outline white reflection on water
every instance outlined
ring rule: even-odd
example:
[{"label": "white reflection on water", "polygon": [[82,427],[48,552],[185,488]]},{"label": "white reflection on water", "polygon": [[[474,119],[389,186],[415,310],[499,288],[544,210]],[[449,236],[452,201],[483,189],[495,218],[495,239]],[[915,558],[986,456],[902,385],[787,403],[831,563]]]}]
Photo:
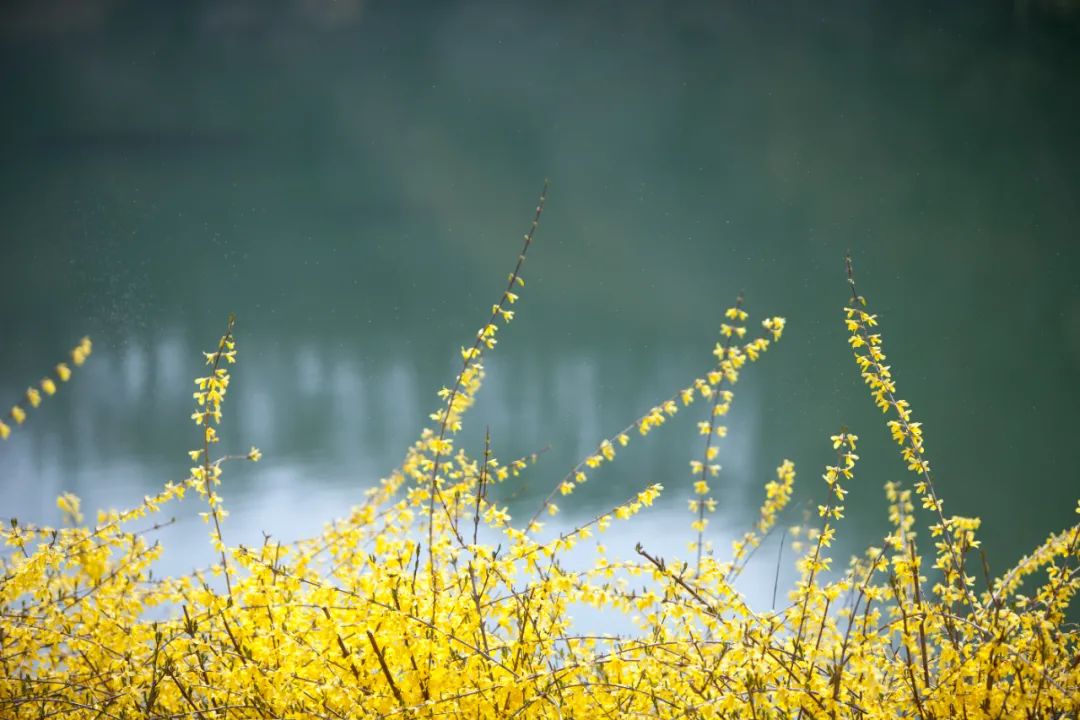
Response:
[{"label": "white reflection on water", "polygon": [[574,453],[579,458],[595,450],[599,439],[604,437],[597,414],[598,401],[596,385],[597,381],[597,364],[589,357],[571,357],[560,360],[557,364],[554,379],[555,411],[559,417],[573,415],[577,420],[577,442]]},{"label": "white reflection on water", "polygon": [[140,344],[130,343],[125,348],[120,366],[122,374],[126,381],[126,396],[129,403],[145,393],[149,378],[149,365],[146,351]]},{"label": "white reflection on water", "polygon": [[304,396],[314,396],[325,390],[325,382],[323,376],[323,363],[317,349],[311,345],[305,345],[299,349],[296,360],[296,371],[295,375],[298,390]]},{"label": "white reflection on water", "polygon": [[[178,334],[167,334],[155,343],[152,350],[155,360],[156,368],[155,389],[161,397],[175,397],[176,389],[186,385],[192,381],[187,375],[188,371],[196,357],[191,350]],[[136,345],[137,341],[129,341],[128,346]],[[96,362],[90,365],[101,364]],[[97,352],[102,352],[100,347]]]}]

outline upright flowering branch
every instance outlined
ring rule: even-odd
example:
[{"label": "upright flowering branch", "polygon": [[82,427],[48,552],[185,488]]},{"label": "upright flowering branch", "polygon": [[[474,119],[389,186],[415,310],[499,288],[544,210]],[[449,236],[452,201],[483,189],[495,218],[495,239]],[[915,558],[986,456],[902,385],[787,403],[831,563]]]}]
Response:
[{"label": "upright flowering branch", "polygon": [[825,503],[818,506],[818,515],[823,518],[823,526],[817,539],[812,555],[802,559],[799,564],[803,576],[797,586],[803,602],[794,644],[795,653],[799,651],[806,619],[806,608],[815,587],[815,579],[820,572],[829,570],[831,560],[822,557],[822,550],[829,547],[834,539],[836,530],[833,522],[843,518],[844,507],[843,502],[847,492],[840,483],[840,478],[852,479],[855,466],[858,457],[855,453],[856,444],[858,437],[842,428],[841,433],[830,438],[837,453],[837,464],[826,466],[823,478],[829,490],[829,496]]},{"label": "upright flowering branch", "polygon": [[699,433],[707,438],[702,460],[690,460],[691,475],[698,477],[693,486],[694,496],[689,502],[690,511],[696,514],[696,520],[691,523],[691,529],[697,532],[697,539],[693,546],[697,553],[696,566],[700,574],[704,543],[704,532],[708,522],[705,512],[713,512],[718,504],[710,495],[709,478],[718,476],[721,466],[715,462],[720,450],[714,444],[716,438],[727,437],[727,426],[717,420],[727,414],[734,395],[732,391],[724,388],[725,382],[729,387],[738,382],[740,370],[747,362],[755,362],[775,342],[781,338],[787,320],[781,317],[771,317],[762,321],[762,327],[772,338],[759,337],[744,344],[737,344],[734,340],[743,338],[746,334],[745,322],[749,316],[742,308],[743,296],[740,292],[734,306],[724,311],[727,322],[721,323],[720,334],[723,340],[716,343],[713,353],[717,360],[717,368],[708,375],[706,384],[700,387],[702,394],[712,400],[709,418],[698,423]]},{"label": "upright flowering branch", "polygon": [[483,375],[482,356],[485,349],[495,349],[499,319],[508,324],[514,318],[514,311],[508,308],[519,300],[515,290],[525,285],[521,271],[543,211],[549,183],[545,181],[530,227],[523,239],[523,245],[514,268],[508,277],[508,283],[498,302],[493,306],[489,320],[478,332],[472,346],[461,350],[463,364],[452,388],[443,388],[438,395],[445,400],[445,408],[433,414],[431,418],[440,423],[437,435],[429,439],[428,446],[433,455],[429,479],[430,490],[428,543],[430,552],[434,537],[435,503],[437,499],[449,515],[440,491],[438,474],[443,457],[452,453],[453,445],[446,433],[455,434],[461,429],[463,413],[470,407]]},{"label": "upright flowering branch", "polygon": [[[938,551],[935,566],[944,573],[945,581],[941,591],[942,600],[947,604],[963,598],[974,609],[979,605],[972,590],[973,578],[966,575],[964,553],[976,545],[972,523],[965,518],[945,518],[943,504],[936,491],[924,446],[921,423],[913,421],[909,402],[896,397],[897,389],[883,351],[881,335],[870,330],[877,326],[877,316],[864,311],[868,301],[857,293],[851,256],[845,258],[848,281],[852,296],[845,310],[846,326],[850,334],[849,341],[864,381],[869,387],[875,404],[884,413],[893,412],[895,418],[886,422],[893,438],[899,446],[909,471],[916,473],[921,479],[915,484],[915,492],[922,497],[922,507],[934,512],[939,521],[930,527],[932,537],[944,536],[944,541],[936,544]],[[958,541],[954,530],[959,531],[962,542]]]},{"label": "upright flowering branch", "polygon": [[[42,392],[46,396],[53,396],[57,390],[57,382],[50,376],[46,376],[40,380],[38,387],[28,387],[24,395],[26,403],[32,408],[37,408],[42,402]],[[76,366],[82,366],[92,351],[92,343],[89,337],[84,337],[77,346],[70,351],[71,363]],[[14,404],[9,412],[9,416],[16,426],[25,423],[27,415],[26,410],[19,404]],[[55,365],[55,376],[62,383],[67,382],[71,376],[71,370],[66,363],[62,362]],[[11,433],[11,427],[0,418],[0,440],[7,440]]]},{"label": "upright flowering branch", "polygon": [[[513,270],[509,275],[507,285],[496,304],[492,306],[491,314],[486,324],[479,329],[471,347],[461,349],[462,367],[452,388],[443,388],[438,395],[447,403],[430,417],[440,424],[438,431],[426,439],[427,450],[432,454],[428,476],[428,556],[432,595],[430,625],[434,628],[437,610],[436,564],[435,543],[436,499],[453,526],[453,516],[441,494],[439,471],[444,458],[453,453],[453,443],[448,434],[454,435],[460,430],[464,413],[473,403],[483,377],[483,366],[481,362],[484,351],[494,349],[497,342],[498,322],[510,323],[515,313],[510,307],[518,300],[517,290],[525,284],[522,274],[523,265],[534,238],[544,207],[548,186],[545,180],[530,227],[524,235],[522,247]],[[428,670],[430,675],[433,657],[429,655]]]},{"label": "upright flowering branch", "polygon": [[[726,437],[727,427],[717,422],[717,418],[726,414],[733,396],[731,391],[717,391],[712,394],[712,404],[708,420],[698,422],[699,433],[707,437],[702,461],[691,460],[691,474],[699,476],[694,485],[695,499],[690,500],[690,510],[697,513],[697,519],[690,525],[697,533],[697,567],[699,573],[703,548],[703,534],[708,521],[705,517],[705,511],[714,512],[717,500],[708,496],[710,489],[707,478],[718,476],[721,466],[715,462],[719,449],[713,444],[715,437]],[[730,352],[735,338],[743,338],[746,332],[745,321],[749,314],[742,309],[744,295],[740,292],[733,307],[726,310],[725,317],[734,324],[721,323],[721,333],[724,340],[716,345],[714,353],[717,359],[720,376],[717,386],[725,380],[733,384],[738,379],[738,366],[744,362],[742,355]]]},{"label": "upright flowering branch", "polygon": [[[192,484],[195,490],[207,500],[211,511],[207,515],[213,520],[214,528],[212,539],[214,547],[220,553],[228,594],[232,597],[232,588],[226,550],[221,531],[221,520],[227,513],[221,505],[221,499],[214,489],[220,482],[222,464],[210,460],[210,446],[219,442],[217,430],[222,418],[221,406],[231,379],[227,368],[222,366],[222,360],[231,365],[236,361],[236,347],[233,332],[236,317],[230,314],[226,331],[219,341],[216,351],[203,353],[211,370],[210,375],[195,380],[198,390],[192,394],[198,407],[191,417],[197,426],[202,427],[202,448],[190,451],[191,459],[201,461],[201,465],[191,469]],[[253,448],[249,457],[254,460],[258,459],[258,450]]]}]

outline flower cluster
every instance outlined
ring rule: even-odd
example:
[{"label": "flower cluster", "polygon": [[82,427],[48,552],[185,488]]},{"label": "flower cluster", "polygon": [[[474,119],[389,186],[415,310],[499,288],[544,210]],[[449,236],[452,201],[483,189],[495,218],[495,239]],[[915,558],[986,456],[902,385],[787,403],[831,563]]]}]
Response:
[{"label": "flower cluster", "polygon": [[765,498],[759,510],[759,518],[753,529],[746,531],[743,536],[732,543],[732,578],[736,577],[746,565],[751,555],[775,526],[779,515],[787,506],[791,498],[796,473],[794,463],[785,459],[776,470],[777,479],[765,484]]}]

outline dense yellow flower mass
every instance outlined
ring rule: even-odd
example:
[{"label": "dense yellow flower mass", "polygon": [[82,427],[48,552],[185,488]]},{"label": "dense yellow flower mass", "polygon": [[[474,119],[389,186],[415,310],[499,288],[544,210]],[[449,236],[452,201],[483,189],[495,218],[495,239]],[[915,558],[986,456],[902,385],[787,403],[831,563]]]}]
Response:
[{"label": "dense yellow flower mass", "polygon": [[[980,588],[964,569],[977,545],[978,520],[945,515],[930,470],[922,434],[887,367],[875,316],[855,291],[845,317],[857,363],[915,480],[912,488],[893,482],[885,487],[888,522],[880,542],[838,570],[829,551],[843,522],[845,494],[857,486],[857,437],[845,428],[832,437],[818,493],[821,503],[797,534],[797,580],[778,610],[751,607],[732,584],[755,550],[778,525],[793,494],[796,468],[785,460],[766,485],[759,517],[735,543],[729,560],[705,545],[726,415],[740,371],[781,337],[783,318],[762,322],[767,337],[751,338],[741,300],[725,313],[714,368],[609,437],[564,476],[530,521],[520,526],[489,492],[494,484],[529,470],[530,457],[503,464],[493,455],[491,435],[474,455],[453,442],[484,380],[482,362],[524,284],[521,268],[542,210],[543,197],[516,268],[472,345],[463,349],[461,370],[398,468],[367,493],[363,502],[315,537],[286,545],[269,537],[257,548],[225,543],[222,469],[228,459],[260,460],[257,447],[242,455],[214,456],[237,349],[232,319],[214,351],[205,354],[209,372],[196,380],[193,419],[200,433],[189,476],[123,512],[103,512],[85,526],[78,499],[66,493],[57,500],[68,526],[52,529],[13,522],[1,532],[7,547],[0,580],[0,716],[7,718],[693,718],[1074,718],[1080,690],[1077,632],[1064,615],[1079,586],[1080,524],[1056,532],[1011,570]],[[572,494],[594,468],[613,461],[634,435],[645,436],[700,398],[709,401],[696,428],[707,440],[684,488],[693,512],[687,528],[693,561],[662,557],[640,543],[631,556],[616,559],[601,545],[587,570],[569,570],[567,552],[653,505],[664,490],[657,484],[628,491],[626,500],[567,532],[545,537],[539,517],[558,511],[552,498]],[[176,578],[150,573],[161,547],[150,539],[163,509],[192,490],[202,498],[219,565]],[[629,619],[636,631],[621,635],[585,634],[571,623],[571,610],[582,605]],[[934,555],[925,560],[917,541],[918,512],[928,513]]]}]

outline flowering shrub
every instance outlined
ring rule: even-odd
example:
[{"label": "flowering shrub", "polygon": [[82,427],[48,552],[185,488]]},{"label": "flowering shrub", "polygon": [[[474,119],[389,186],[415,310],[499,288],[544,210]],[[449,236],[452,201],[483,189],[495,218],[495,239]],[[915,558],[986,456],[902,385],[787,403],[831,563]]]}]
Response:
[{"label": "flowering shrub", "polygon": [[[713,368],[605,440],[565,475],[529,522],[518,524],[488,494],[493,485],[529,469],[529,457],[503,464],[492,455],[490,437],[474,456],[454,442],[484,378],[483,363],[524,287],[522,268],[542,212],[543,194],[514,271],[472,344],[461,351],[461,368],[399,468],[368,491],[363,502],[312,539],[286,544],[268,538],[260,547],[228,546],[221,483],[226,456],[213,456],[237,347],[231,320],[196,383],[194,421],[201,430],[189,477],[123,512],[101,512],[92,525],[82,524],[78,499],[66,494],[58,500],[71,526],[51,529],[11,522],[0,582],[0,716],[16,718],[237,718],[480,717],[861,718],[1074,718],[1080,690],[1080,646],[1064,614],[1079,586],[1080,524],[1055,533],[1012,570],[978,585],[968,568],[977,545],[978,520],[944,514],[921,432],[887,365],[876,318],[855,290],[843,314],[856,362],[915,482],[885,486],[890,519],[880,542],[839,571],[830,554],[857,466],[857,436],[845,429],[830,437],[835,458],[824,469],[825,496],[814,521],[799,530],[798,578],[782,610],[752,608],[732,585],[756,546],[775,527],[792,494],[795,467],[786,460],[766,487],[759,518],[723,560],[705,540],[724,420],[741,372],[782,338],[784,319],[766,318],[755,334],[741,298],[725,313]],[[663,487],[642,487],[624,502],[555,538],[541,540],[542,519],[626,444],[663,426],[672,415],[704,403],[702,455],[691,460],[688,486],[693,562],[663,557],[639,544],[631,557],[609,558],[603,548],[587,570],[567,570],[566,551],[655,502]],[[201,496],[219,564],[181,577],[154,578],[149,572],[162,547],[149,541],[145,521],[190,491]],[[579,604],[632,617],[637,630],[627,635],[585,635],[571,627],[569,608]],[[927,514],[933,554],[925,559],[917,541],[918,512]]]}]

